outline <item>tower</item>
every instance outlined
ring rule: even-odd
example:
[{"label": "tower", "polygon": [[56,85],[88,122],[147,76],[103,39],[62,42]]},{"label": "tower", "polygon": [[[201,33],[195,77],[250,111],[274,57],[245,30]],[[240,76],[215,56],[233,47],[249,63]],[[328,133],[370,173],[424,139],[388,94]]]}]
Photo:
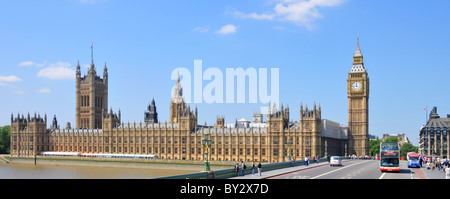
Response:
[{"label": "tower", "polygon": [[301,103],[300,112],[300,126],[302,135],[303,145],[302,152],[303,156],[309,157],[316,156],[322,156],[321,145],[321,136],[322,138],[321,129],[322,124],[321,113],[321,109],[320,104],[318,108],[314,102],[313,110],[309,110],[307,105],[304,110]]},{"label": "tower", "polygon": [[172,99],[170,107],[170,120],[168,120],[172,123],[177,123],[182,126],[180,127],[183,129],[194,130],[197,126],[197,121],[198,117],[197,107],[195,107],[195,111],[191,111],[190,106],[191,105],[186,105],[182,96],[182,88],[181,86],[179,74],[178,75],[177,82],[175,86],[174,86]]},{"label": "tower", "polygon": [[157,116],[158,116],[154,99],[153,98],[151,105],[149,104],[147,109],[144,114],[145,116],[144,121],[149,124],[154,123],[158,123],[158,120]]},{"label": "tower", "polygon": [[369,155],[369,134],[368,130],[369,112],[369,79],[368,74],[364,66],[363,57],[360,48],[358,36],[356,50],[353,56],[353,65],[349,73],[347,80],[348,102],[348,126],[349,130],[348,139],[348,154],[363,155]]},{"label": "tower", "polygon": [[47,126],[47,115],[45,114],[43,119],[39,114],[35,113],[33,118],[28,112],[27,118],[18,114],[15,119],[11,113],[11,155],[18,156],[33,156],[38,154],[43,151],[49,151],[49,146]]},{"label": "tower", "polygon": [[91,63],[90,68],[87,75],[83,77],[81,75],[79,60],[78,62],[76,72],[76,128],[95,129],[101,129],[102,127],[103,112],[107,113],[108,101],[108,75],[106,63],[104,67],[103,80],[97,75],[95,67],[93,60],[93,50],[91,45]]}]

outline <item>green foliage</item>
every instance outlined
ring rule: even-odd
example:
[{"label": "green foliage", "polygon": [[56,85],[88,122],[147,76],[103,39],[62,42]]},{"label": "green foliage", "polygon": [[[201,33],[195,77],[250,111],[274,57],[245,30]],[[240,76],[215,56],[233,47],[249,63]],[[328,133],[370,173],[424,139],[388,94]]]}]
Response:
[{"label": "green foliage", "polygon": [[406,157],[408,152],[416,152],[417,154],[418,150],[418,147],[414,146],[413,145],[408,143],[404,143],[401,147],[400,149],[400,153],[401,157],[407,158]]},{"label": "green foliage", "polygon": [[0,129],[0,154],[10,154],[10,141],[11,127],[9,126],[5,126]]},{"label": "green foliage", "polygon": [[375,156],[380,153],[379,149],[380,149],[381,140],[377,139],[378,140],[370,140],[369,143],[369,148],[370,154],[371,156]]},{"label": "green foliage", "polygon": [[399,142],[397,137],[388,137],[390,138],[386,138],[384,142]]}]

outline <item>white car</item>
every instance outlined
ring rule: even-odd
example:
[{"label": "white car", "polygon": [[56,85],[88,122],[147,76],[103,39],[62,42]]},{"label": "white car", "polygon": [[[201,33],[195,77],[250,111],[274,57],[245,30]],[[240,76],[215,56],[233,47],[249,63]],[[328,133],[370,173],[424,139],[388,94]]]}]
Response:
[{"label": "white car", "polygon": [[339,165],[337,166],[342,166],[342,159],[338,156],[332,156],[330,159],[330,166]]}]

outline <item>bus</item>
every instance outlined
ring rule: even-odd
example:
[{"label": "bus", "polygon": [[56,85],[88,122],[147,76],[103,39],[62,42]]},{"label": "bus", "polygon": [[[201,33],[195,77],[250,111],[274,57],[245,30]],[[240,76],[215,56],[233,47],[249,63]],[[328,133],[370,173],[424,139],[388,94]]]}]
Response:
[{"label": "bus", "polygon": [[410,152],[408,153],[407,154],[408,168],[414,167],[416,168],[420,168],[420,159],[419,161],[420,155],[418,153],[412,152]]},{"label": "bus", "polygon": [[388,171],[400,172],[400,166],[399,168],[400,158],[400,152],[399,147],[400,149],[398,142],[382,142],[380,145],[380,170],[381,172]]}]

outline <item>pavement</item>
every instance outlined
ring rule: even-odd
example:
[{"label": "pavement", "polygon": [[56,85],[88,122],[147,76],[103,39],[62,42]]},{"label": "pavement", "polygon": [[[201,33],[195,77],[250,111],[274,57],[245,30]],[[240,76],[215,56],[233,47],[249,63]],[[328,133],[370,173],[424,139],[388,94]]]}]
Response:
[{"label": "pavement", "polygon": [[422,168],[421,169],[421,170],[424,175],[425,179],[446,179],[445,174],[446,173],[441,170],[440,172],[436,167],[433,171],[433,169],[428,170],[424,164]]},{"label": "pavement", "polygon": [[[327,166],[330,164],[329,163],[325,161],[317,164],[318,163],[313,163],[308,166],[302,165],[286,168],[268,171],[264,171],[264,164],[262,168],[261,176],[260,177],[258,173],[256,168],[255,173],[254,175],[250,174],[248,174],[244,176],[238,176],[230,178],[228,179],[269,179],[273,177],[288,174],[294,172],[300,171],[323,166]],[[424,176],[424,179],[445,179],[445,172],[434,169],[427,170],[425,166],[420,169]],[[344,160],[343,162],[349,161],[353,161],[351,160]]]},{"label": "pavement", "polygon": [[272,170],[268,171],[264,171],[264,164],[262,167],[261,177],[258,173],[257,169],[255,169],[255,173],[254,175],[250,174],[248,174],[244,176],[238,176],[230,178],[228,179],[265,179],[285,174],[302,170],[310,169],[312,168],[324,166],[328,166],[330,164],[326,161],[322,162],[309,164],[308,166],[304,165],[302,165],[291,167],[280,169]]}]

